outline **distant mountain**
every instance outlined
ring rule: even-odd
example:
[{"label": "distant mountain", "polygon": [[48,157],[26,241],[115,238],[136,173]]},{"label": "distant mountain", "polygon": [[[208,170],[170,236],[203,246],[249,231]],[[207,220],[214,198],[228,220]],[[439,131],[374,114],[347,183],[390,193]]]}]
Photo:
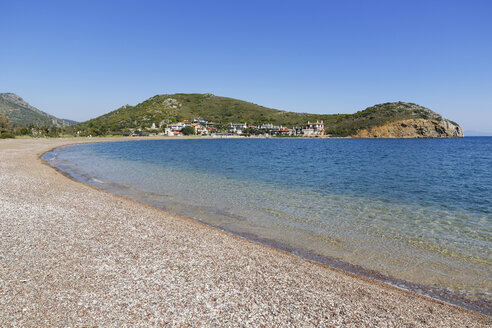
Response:
[{"label": "distant mountain", "polygon": [[[170,122],[175,122],[187,119],[200,118],[220,124],[244,122],[253,125],[268,123],[290,127],[303,126],[309,121],[324,121],[326,133],[335,136],[384,137],[458,137],[464,135],[461,129],[456,123],[446,120],[440,115],[424,107],[412,103],[398,102],[379,104],[353,114],[314,114],[290,112],[269,108],[237,99],[216,96],[211,94],[173,94],[171,95],[157,95],[135,106],[126,105],[109,113],[74,126],[76,130],[87,131],[94,135],[115,133],[132,129],[138,129],[149,127],[154,123],[158,127]],[[374,128],[388,125],[386,131],[378,131]]]},{"label": "distant mountain", "polygon": [[51,126],[60,127],[64,127],[70,125],[66,121],[59,119],[36,108],[27,103],[19,96],[13,93],[0,93],[0,113],[6,115],[13,126],[25,126],[32,125],[38,127]]}]

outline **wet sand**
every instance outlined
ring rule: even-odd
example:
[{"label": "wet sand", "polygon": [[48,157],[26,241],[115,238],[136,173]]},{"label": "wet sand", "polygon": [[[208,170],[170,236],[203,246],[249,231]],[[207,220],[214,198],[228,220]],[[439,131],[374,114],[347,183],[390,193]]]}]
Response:
[{"label": "wet sand", "polygon": [[251,242],[202,224],[117,196],[98,190],[69,178],[44,163],[38,156],[52,148],[72,143],[115,140],[111,139],[52,139],[0,140],[0,326],[38,327],[51,326],[147,326],[151,325],[228,326],[261,326],[436,327],[484,327],[492,325],[492,318],[437,301],[366,278],[347,273]]}]

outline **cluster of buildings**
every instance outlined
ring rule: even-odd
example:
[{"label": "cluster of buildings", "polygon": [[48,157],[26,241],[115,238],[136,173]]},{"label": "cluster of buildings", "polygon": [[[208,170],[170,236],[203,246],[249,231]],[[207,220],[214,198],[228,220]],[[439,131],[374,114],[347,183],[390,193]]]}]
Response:
[{"label": "cluster of buildings", "polygon": [[291,129],[286,127],[281,126],[275,126],[271,124],[266,124],[256,127],[257,129],[261,130],[268,131],[268,134],[273,135],[279,135],[302,136],[306,136],[304,137],[325,135],[324,125],[323,121],[319,122],[318,121],[314,123],[308,121],[305,127],[296,127]]},{"label": "cluster of buildings", "polygon": [[181,135],[183,128],[188,127],[192,127],[194,130],[196,135],[206,135],[213,134],[215,130],[214,123],[206,121],[202,119],[195,119],[192,121],[187,120],[175,123],[169,124],[164,130],[163,134],[170,136]]},{"label": "cluster of buildings", "polygon": [[[194,134],[199,135],[224,136],[244,135],[249,134],[253,131],[263,135],[275,135],[298,136],[306,136],[304,137],[325,135],[324,122],[309,122],[303,127],[288,128],[281,125],[277,126],[272,124],[252,125],[248,125],[245,123],[229,123],[227,131],[218,132],[213,122],[209,122],[200,118],[196,118],[191,121],[187,120],[175,123],[168,124],[159,135],[176,136],[183,135],[183,128],[190,127],[194,129]],[[156,129],[155,124],[148,130]]]}]

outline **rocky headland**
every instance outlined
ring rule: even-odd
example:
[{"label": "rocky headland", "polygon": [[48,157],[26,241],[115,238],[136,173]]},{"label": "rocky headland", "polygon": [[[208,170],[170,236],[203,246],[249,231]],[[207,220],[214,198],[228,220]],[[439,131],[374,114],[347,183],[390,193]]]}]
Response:
[{"label": "rocky headland", "polygon": [[353,137],[364,138],[459,138],[464,136],[462,128],[458,125],[450,121],[443,119],[439,121],[434,119],[420,119],[411,119],[392,122],[380,126],[376,126],[371,128],[358,130],[356,135]]}]

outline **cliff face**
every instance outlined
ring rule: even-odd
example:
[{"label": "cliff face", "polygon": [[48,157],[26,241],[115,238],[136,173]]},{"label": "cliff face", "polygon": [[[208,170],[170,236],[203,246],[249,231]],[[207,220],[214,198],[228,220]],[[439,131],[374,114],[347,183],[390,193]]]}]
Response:
[{"label": "cliff face", "polygon": [[361,138],[456,138],[465,136],[461,127],[448,120],[443,119],[439,120],[433,119],[425,119],[419,118],[417,119],[410,119],[391,122],[383,125],[365,129],[358,130],[357,133],[354,137]]}]

